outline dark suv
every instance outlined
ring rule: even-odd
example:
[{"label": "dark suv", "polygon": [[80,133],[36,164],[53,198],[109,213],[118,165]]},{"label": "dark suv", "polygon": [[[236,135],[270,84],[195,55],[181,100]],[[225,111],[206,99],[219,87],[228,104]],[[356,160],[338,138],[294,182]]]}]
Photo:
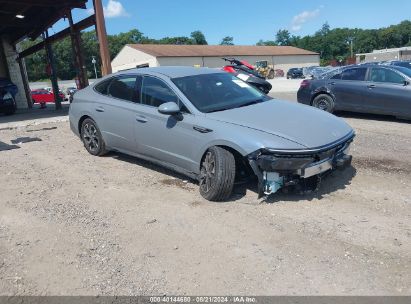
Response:
[{"label": "dark suv", "polygon": [[6,115],[10,115],[14,113],[16,110],[16,106],[15,95],[17,94],[18,90],[16,85],[12,83],[9,79],[5,78],[0,78],[0,113],[5,113]]},{"label": "dark suv", "polygon": [[304,78],[303,71],[303,69],[299,68],[292,68],[290,69],[289,69],[286,76],[288,80],[289,79]]},{"label": "dark suv", "polygon": [[330,73],[322,75],[318,79],[306,80],[303,81],[297,94],[298,102],[316,107],[323,110],[330,112],[341,110],[357,112],[393,115],[397,117],[411,119],[411,69],[397,66],[371,65],[364,65],[362,66],[352,66],[336,70]]}]

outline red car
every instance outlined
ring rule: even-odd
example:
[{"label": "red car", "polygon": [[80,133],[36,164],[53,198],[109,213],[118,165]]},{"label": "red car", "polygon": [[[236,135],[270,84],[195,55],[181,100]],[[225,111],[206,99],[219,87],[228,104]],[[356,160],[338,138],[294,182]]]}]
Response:
[{"label": "red car", "polygon": [[[50,92],[44,89],[37,89],[31,91],[31,95],[32,97],[33,103],[54,103],[55,101],[55,97],[53,93],[54,92]],[[64,94],[60,93],[59,94],[59,95],[62,101],[65,98]]]}]

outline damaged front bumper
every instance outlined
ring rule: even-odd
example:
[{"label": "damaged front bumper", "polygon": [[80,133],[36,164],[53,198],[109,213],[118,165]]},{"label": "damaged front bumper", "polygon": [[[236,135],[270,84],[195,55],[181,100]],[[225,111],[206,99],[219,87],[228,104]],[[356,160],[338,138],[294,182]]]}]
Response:
[{"label": "damaged front bumper", "polygon": [[291,186],[303,192],[312,191],[317,189],[322,177],[333,170],[350,166],[352,159],[350,152],[350,145],[355,135],[356,134],[352,133],[338,141],[328,145],[316,149],[300,150],[285,150],[263,149],[256,151],[248,156],[248,160],[252,169],[258,178],[259,184],[258,188],[259,196],[268,195],[274,193],[283,188]]}]

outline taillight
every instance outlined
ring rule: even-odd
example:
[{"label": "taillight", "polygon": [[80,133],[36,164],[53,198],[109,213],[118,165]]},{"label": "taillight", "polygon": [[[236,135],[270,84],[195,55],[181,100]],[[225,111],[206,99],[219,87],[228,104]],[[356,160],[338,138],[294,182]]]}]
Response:
[{"label": "taillight", "polygon": [[300,85],[300,88],[305,88],[310,86],[310,81],[308,80],[303,80]]}]

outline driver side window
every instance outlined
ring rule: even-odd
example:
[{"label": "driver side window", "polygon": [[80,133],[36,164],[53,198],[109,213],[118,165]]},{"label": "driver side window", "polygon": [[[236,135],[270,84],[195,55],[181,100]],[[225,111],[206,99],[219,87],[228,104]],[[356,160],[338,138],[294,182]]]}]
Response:
[{"label": "driver side window", "polygon": [[405,80],[402,76],[391,70],[386,69],[382,68],[373,68],[371,72],[370,79],[371,81],[376,82],[381,82],[399,84],[403,84]]},{"label": "driver side window", "polygon": [[168,85],[159,79],[149,76],[144,76],[142,84],[141,95],[141,102],[142,104],[154,107],[159,107],[161,104],[169,102],[175,102],[180,108],[182,112],[189,113],[188,109],[186,107],[179,99],[175,93],[170,89]]},{"label": "driver side window", "polygon": [[148,105],[150,106],[157,107],[164,103],[170,102],[174,102],[178,104],[178,98],[170,88],[162,81],[158,79],[153,77],[146,76],[143,78],[142,91],[142,96],[141,100],[142,104]]}]

